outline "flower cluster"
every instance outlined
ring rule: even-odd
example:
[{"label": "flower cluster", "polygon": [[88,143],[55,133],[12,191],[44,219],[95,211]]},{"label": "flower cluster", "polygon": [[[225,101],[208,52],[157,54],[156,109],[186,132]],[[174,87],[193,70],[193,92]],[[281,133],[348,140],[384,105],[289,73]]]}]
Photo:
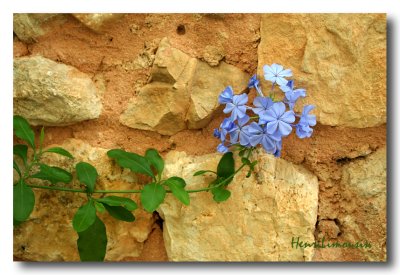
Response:
[{"label": "flower cluster", "polygon": [[[224,119],[219,128],[214,130],[214,136],[221,140],[221,142],[216,149],[222,153],[228,152],[230,147],[235,145],[241,147],[251,148],[261,144],[265,151],[279,157],[281,153],[282,145],[282,139],[292,133],[293,128],[299,138],[311,137],[313,130],[311,127],[316,125],[316,116],[308,113],[315,108],[312,104],[304,106],[301,114],[294,113],[294,107],[298,99],[307,95],[305,89],[295,88],[293,80],[288,80],[292,75],[292,71],[277,64],[273,64],[270,66],[266,64],[263,68],[265,80],[272,82],[272,85],[269,97],[264,95],[259,85],[259,81],[255,74],[249,81],[248,88],[254,88],[258,95],[253,102],[253,106],[247,106],[248,100],[248,95],[244,94],[234,95],[233,88],[229,86],[220,94],[218,102],[225,105],[223,112],[231,116]],[[274,89],[277,85],[284,94],[283,101],[274,101]],[[249,115],[250,110],[253,114]]]}]

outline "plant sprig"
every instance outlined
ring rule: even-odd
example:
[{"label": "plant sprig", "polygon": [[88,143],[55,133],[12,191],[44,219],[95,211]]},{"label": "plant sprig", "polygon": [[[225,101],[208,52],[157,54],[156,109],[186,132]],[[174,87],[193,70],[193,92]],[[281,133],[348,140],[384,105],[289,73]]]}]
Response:
[{"label": "plant sprig", "polygon": [[[27,143],[14,145],[14,155],[21,159],[22,165],[14,161],[13,166],[19,177],[14,186],[14,225],[18,225],[27,220],[33,211],[35,203],[35,195],[32,189],[42,189],[86,194],[88,200],[76,211],[71,224],[78,235],[77,246],[81,261],[103,261],[106,255],[107,241],[107,234],[105,225],[98,215],[106,212],[115,219],[126,222],[136,221],[133,213],[138,207],[137,203],[129,198],[106,194],[139,194],[141,204],[146,211],[152,213],[164,202],[167,194],[171,194],[183,204],[189,207],[190,203],[190,193],[211,192],[214,200],[219,203],[228,199],[232,193],[227,189],[236,174],[246,166],[250,167],[250,173],[255,164],[249,160],[252,150],[251,148],[239,148],[239,154],[242,158],[242,164],[235,171],[235,164],[233,153],[229,152],[223,155],[218,164],[216,171],[208,170],[197,171],[193,176],[199,176],[207,173],[212,174],[216,177],[206,187],[197,189],[188,189],[185,180],[177,176],[162,178],[165,165],[164,161],[158,152],[154,149],[148,149],[143,156],[120,149],[108,150],[107,155],[123,168],[129,169],[133,172],[146,175],[151,178],[151,182],[144,185],[142,189],[136,190],[100,190],[95,188],[99,176],[95,167],[85,162],[78,162],[74,168],[77,179],[85,188],[79,189],[66,187],[73,179],[72,173],[62,168],[46,164],[41,161],[42,154],[53,153],[72,159],[72,154],[60,147],[54,147],[44,150],[43,145],[45,134],[42,126],[38,147],[35,143],[35,135],[29,124],[23,117],[14,116],[14,132],[16,136]],[[31,179],[42,180],[44,184],[31,183]],[[28,146],[32,149],[32,153],[28,158]],[[100,194],[107,196],[101,197],[95,197]],[[64,186],[57,186],[61,182]]]}]

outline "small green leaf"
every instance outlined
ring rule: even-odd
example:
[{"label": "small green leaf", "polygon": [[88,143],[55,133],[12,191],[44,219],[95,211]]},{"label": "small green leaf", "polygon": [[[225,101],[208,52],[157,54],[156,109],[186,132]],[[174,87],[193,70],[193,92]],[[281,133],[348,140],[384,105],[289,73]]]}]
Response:
[{"label": "small green leaf", "polygon": [[18,156],[22,159],[25,166],[26,166],[27,162],[27,155],[28,147],[25,145],[21,144],[18,144],[13,146],[13,154]]},{"label": "small green leaf", "polygon": [[89,192],[89,193],[93,193],[97,179],[98,175],[97,170],[91,164],[84,162],[79,162],[76,166],[76,171],[78,179],[78,180],[86,185]]},{"label": "small green leaf", "polygon": [[90,226],[84,231],[78,233],[79,237],[77,243],[79,253],[81,261],[104,261],[107,245],[107,239],[106,228],[103,222],[95,215],[95,219],[91,226]]},{"label": "small green leaf", "polygon": [[249,159],[247,158],[242,157],[241,160],[243,164],[247,165],[251,165],[251,163]]},{"label": "small green leaf", "polygon": [[249,178],[251,175],[252,170],[250,169],[246,175],[246,178]]},{"label": "small green leaf", "polygon": [[40,171],[33,175],[29,177],[34,178],[36,178],[49,181],[53,184],[60,182],[66,183],[70,183],[72,179],[72,175],[67,171],[61,168],[53,166],[49,166],[45,164],[40,164]]},{"label": "small green leaf", "polygon": [[19,138],[27,142],[31,147],[31,148],[35,148],[35,146],[34,141],[35,137],[34,133],[26,119],[20,116],[16,115],[13,118],[13,126],[14,134]]},{"label": "small green leaf", "polygon": [[152,166],[154,166],[157,171],[159,176],[161,176],[162,173],[164,168],[164,161],[159,154],[155,149],[148,149],[145,154],[145,157],[149,162]]},{"label": "small green leaf", "polygon": [[94,203],[95,203],[96,212],[97,211],[101,213],[103,213],[105,210],[105,208],[103,204],[99,202],[95,201]]},{"label": "small green leaf", "polygon": [[145,210],[151,213],[155,211],[158,207],[164,200],[166,193],[165,189],[160,185],[155,183],[151,183],[146,185],[145,185],[142,191],[141,192],[141,201],[143,206]]},{"label": "small green leaf", "polygon": [[172,177],[168,179],[167,179],[165,183],[170,189],[175,197],[184,204],[187,205],[191,204],[190,203],[190,199],[189,194],[184,188],[186,185],[185,181],[181,178],[177,177]]},{"label": "small green leaf", "polygon": [[71,159],[73,159],[74,158],[71,153],[70,153],[66,150],[60,147],[54,147],[50,148],[43,152],[44,153],[55,153],[61,155],[62,155]]},{"label": "small green leaf", "polygon": [[130,211],[136,210],[138,207],[136,203],[132,200],[128,198],[115,196],[108,196],[103,198],[97,199],[97,201],[110,206],[120,206],[125,208]]},{"label": "small green leaf", "polygon": [[200,170],[196,172],[192,175],[194,176],[198,176],[206,173],[211,173],[218,174],[214,171],[208,170]]},{"label": "small green leaf", "polygon": [[119,149],[112,149],[107,152],[107,155],[111,158],[115,159],[120,166],[124,168],[127,168],[134,172],[140,173],[148,175],[154,179],[155,179],[154,175],[150,167],[150,164],[146,158],[141,156],[134,153],[127,152],[123,150]]},{"label": "small green leaf", "polygon": [[74,216],[72,221],[74,230],[78,232],[82,232],[89,228],[95,221],[96,219],[96,208],[94,205],[93,200],[91,200],[85,204],[78,209]]},{"label": "small green leaf", "polygon": [[27,220],[33,210],[35,202],[35,198],[33,190],[28,186],[25,184],[23,180],[20,180],[13,188],[13,214],[14,220],[19,221],[21,222]]},{"label": "small green leaf", "polygon": [[16,170],[20,177],[21,177],[21,172],[16,162],[14,160],[13,162],[13,168]]},{"label": "small green leaf", "polygon": [[238,152],[240,153],[238,154],[240,157],[244,157],[243,156],[246,150],[242,150]]},{"label": "small green leaf", "polygon": [[133,222],[135,219],[134,215],[129,211],[123,207],[121,206],[110,206],[106,204],[104,204],[104,206],[110,215],[116,219],[128,222]]},{"label": "small green leaf", "polygon": [[[228,152],[224,154],[219,163],[217,169],[217,176],[225,179],[235,173],[235,165],[232,152]],[[232,180],[234,178],[232,178],[226,182],[225,185],[229,184]]]},{"label": "small green leaf", "polygon": [[45,135],[44,130],[44,126],[42,126],[40,136],[40,141],[39,148],[42,148],[44,140]]},{"label": "small green leaf", "polygon": [[214,201],[218,202],[222,202],[227,200],[230,197],[231,193],[230,191],[223,188],[223,187],[220,186],[213,189],[212,190],[213,197]]}]

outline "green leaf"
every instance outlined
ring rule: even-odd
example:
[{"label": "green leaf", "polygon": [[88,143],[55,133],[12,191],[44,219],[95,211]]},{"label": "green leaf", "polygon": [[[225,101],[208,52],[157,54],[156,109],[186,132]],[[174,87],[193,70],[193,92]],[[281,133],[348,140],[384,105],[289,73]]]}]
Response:
[{"label": "green leaf", "polygon": [[152,166],[154,166],[158,173],[159,177],[160,177],[163,171],[164,167],[164,161],[159,154],[155,149],[148,149],[145,154],[145,157],[149,162]]},{"label": "green leaf", "polygon": [[93,193],[97,179],[98,175],[97,170],[91,164],[84,162],[79,162],[76,166],[76,171],[78,179],[78,180],[86,185],[89,192],[89,193]]},{"label": "green leaf", "polygon": [[216,172],[209,170],[200,170],[196,172],[192,175],[194,176],[198,176],[206,173],[212,173],[217,174]]},{"label": "green leaf", "polygon": [[105,210],[105,208],[103,204],[99,202],[96,201],[94,202],[96,210],[97,211],[101,213],[103,213]]},{"label": "green leaf", "polygon": [[220,186],[219,187],[212,189],[211,192],[212,192],[214,201],[218,202],[222,202],[227,200],[230,197],[231,193],[229,190],[224,189],[224,187]]},{"label": "green leaf", "polygon": [[14,220],[19,221],[21,222],[27,220],[33,210],[35,202],[35,198],[33,190],[28,186],[25,184],[23,180],[20,180],[13,188],[13,216]]},{"label": "green leaf", "polygon": [[85,204],[78,209],[74,216],[72,221],[74,230],[78,232],[82,232],[89,228],[95,221],[96,217],[96,208],[94,205],[93,200],[91,200]]},{"label": "green leaf", "polygon": [[40,139],[39,148],[42,148],[44,140],[45,135],[44,130],[44,126],[42,126],[40,135]]},{"label": "green leaf", "polygon": [[18,220],[13,219],[13,226],[18,226],[23,222],[19,221],[16,221]]},{"label": "green leaf", "polygon": [[130,211],[136,210],[138,207],[136,203],[132,200],[128,198],[115,196],[108,196],[103,198],[97,199],[97,201],[110,206],[120,206],[125,208]]},{"label": "green leaf", "polygon": [[172,177],[168,179],[167,179],[165,183],[170,189],[175,197],[184,204],[187,205],[191,204],[190,203],[190,199],[189,194],[184,188],[186,185],[185,181],[181,178],[177,177]]},{"label": "green leaf", "polygon": [[20,177],[21,177],[21,172],[16,162],[13,160],[13,168],[16,170]]},{"label": "green leaf", "polygon": [[35,148],[34,139],[35,138],[34,133],[26,119],[20,116],[15,115],[13,118],[13,126],[14,134],[19,138],[27,142],[31,147],[31,148]]},{"label": "green leaf", "polygon": [[124,168],[127,168],[134,172],[145,174],[150,176],[154,179],[155,179],[154,175],[150,167],[150,164],[147,159],[141,156],[134,153],[127,152],[120,149],[114,149],[107,152],[107,155],[111,158],[115,159],[120,166]]},{"label": "green leaf", "polygon": [[[235,173],[235,165],[232,152],[228,152],[224,154],[219,163],[217,169],[217,176],[225,179]],[[226,182],[225,185],[229,184],[232,180],[234,178],[232,178]]]},{"label": "green leaf", "polygon": [[79,237],[77,243],[79,253],[81,261],[104,261],[105,255],[106,254],[107,240],[106,228],[103,222],[95,215],[95,219],[91,226],[84,231],[78,233]]},{"label": "green leaf", "polygon": [[49,181],[53,184],[60,182],[66,183],[70,183],[72,179],[72,175],[67,171],[61,168],[53,166],[49,166],[45,164],[39,164],[40,168],[39,172],[29,177],[34,178],[36,178]]},{"label": "green leaf", "polygon": [[25,166],[26,166],[27,160],[27,155],[28,147],[26,145],[20,144],[18,144],[13,146],[13,154],[19,156],[23,161]]},{"label": "green leaf", "polygon": [[134,215],[128,210],[121,206],[110,206],[106,204],[104,204],[104,206],[110,215],[116,219],[128,222],[133,222],[135,219]]},{"label": "green leaf", "polygon": [[155,183],[151,183],[146,185],[145,185],[142,191],[141,192],[141,201],[144,209],[149,212],[151,213],[155,211],[158,207],[164,200],[166,193],[165,189],[160,185]]},{"label": "green leaf", "polygon": [[71,159],[73,159],[74,158],[71,153],[70,153],[66,150],[60,147],[54,147],[50,148],[43,152],[44,153],[55,153],[61,155],[62,155]]},{"label": "green leaf", "polygon": [[251,164],[250,160],[247,158],[242,157],[241,160],[243,164],[248,165],[250,166]]},{"label": "green leaf", "polygon": [[245,149],[238,152],[240,153],[238,154],[240,157],[244,157],[243,156],[246,151]]}]

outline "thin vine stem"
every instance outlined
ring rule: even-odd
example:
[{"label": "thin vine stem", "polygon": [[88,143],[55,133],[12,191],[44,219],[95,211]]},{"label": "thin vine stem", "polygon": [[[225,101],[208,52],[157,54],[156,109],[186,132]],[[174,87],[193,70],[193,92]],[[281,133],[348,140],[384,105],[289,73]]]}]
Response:
[{"label": "thin vine stem", "polygon": [[[53,190],[69,192],[80,193],[86,193],[88,192],[84,189],[78,189],[68,188],[53,186],[48,186],[32,184],[28,184],[26,185],[32,188],[42,189]],[[185,190],[189,193],[193,193],[207,191],[211,190],[218,187],[222,185],[231,179],[242,169],[247,165],[243,164],[234,172],[234,173],[216,185],[214,186],[199,189],[187,190]],[[141,193],[141,190],[95,190],[92,194],[99,193],[128,193]],[[167,193],[171,193],[173,191],[169,190],[166,190]]]}]

